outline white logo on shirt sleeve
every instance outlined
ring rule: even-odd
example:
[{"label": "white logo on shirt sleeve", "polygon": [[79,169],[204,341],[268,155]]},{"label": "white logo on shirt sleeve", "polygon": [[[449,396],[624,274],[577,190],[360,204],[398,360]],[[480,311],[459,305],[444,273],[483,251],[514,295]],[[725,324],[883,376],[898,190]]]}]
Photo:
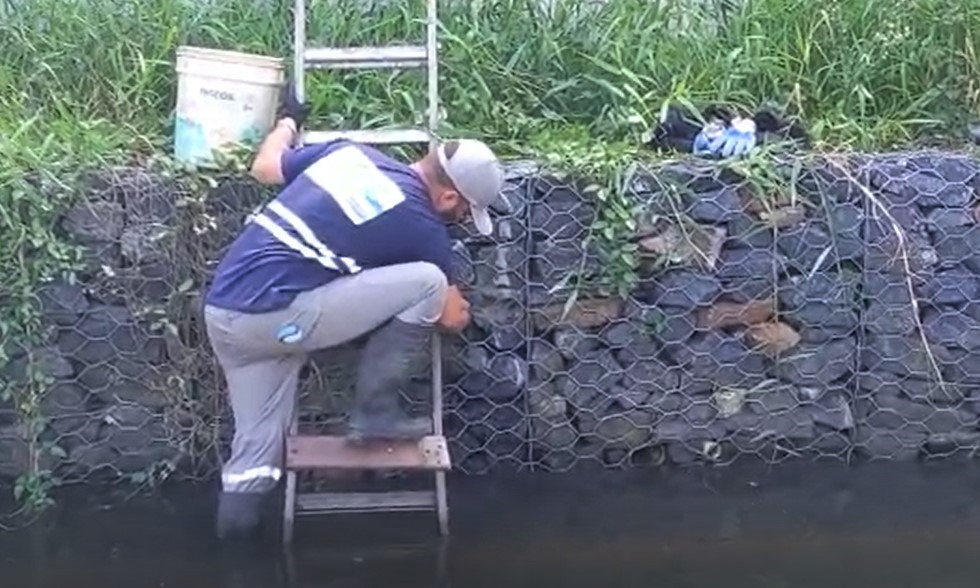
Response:
[{"label": "white logo on shirt sleeve", "polygon": [[375,218],[405,200],[405,195],[395,182],[389,178],[363,153],[355,145],[340,149],[319,160],[308,168],[305,173],[317,186],[330,193],[352,222],[358,225]]}]

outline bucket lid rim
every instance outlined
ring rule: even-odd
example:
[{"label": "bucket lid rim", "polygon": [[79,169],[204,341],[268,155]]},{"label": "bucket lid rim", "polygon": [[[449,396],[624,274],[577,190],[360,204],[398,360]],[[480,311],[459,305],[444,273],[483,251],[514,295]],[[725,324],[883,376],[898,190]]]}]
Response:
[{"label": "bucket lid rim", "polygon": [[192,57],[197,56],[224,61],[234,61],[240,63],[244,61],[256,64],[280,66],[284,63],[284,59],[280,57],[214,48],[184,45],[177,48],[176,53],[178,57]]}]

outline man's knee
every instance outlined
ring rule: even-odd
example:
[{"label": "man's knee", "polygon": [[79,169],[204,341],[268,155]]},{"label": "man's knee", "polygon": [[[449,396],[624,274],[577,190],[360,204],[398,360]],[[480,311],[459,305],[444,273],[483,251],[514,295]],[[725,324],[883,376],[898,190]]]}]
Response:
[{"label": "man's knee", "polygon": [[412,264],[412,276],[419,293],[416,304],[399,315],[400,320],[421,324],[434,324],[440,317],[447,298],[449,287],[447,276],[437,265],[427,262],[417,262]]}]

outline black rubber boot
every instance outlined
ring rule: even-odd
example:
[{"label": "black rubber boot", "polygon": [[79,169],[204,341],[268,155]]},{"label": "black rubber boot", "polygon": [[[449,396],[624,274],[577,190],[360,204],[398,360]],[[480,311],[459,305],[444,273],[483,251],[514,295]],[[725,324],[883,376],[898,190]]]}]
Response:
[{"label": "black rubber boot", "polygon": [[265,494],[254,492],[247,493],[241,492],[222,492],[219,496],[216,523],[216,534],[219,539],[226,540],[249,540],[258,537],[261,526],[262,511]]},{"label": "black rubber boot", "polygon": [[418,439],[430,434],[432,430],[432,419],[425,417],[408,417],[399,406],[399,387],[408,380],[412,368],[419,360],[433,331],[432,327],[406,323],[395,318],[372,334],[363,352],[357,375],[355,394],[348,427],[348,438],[353,441]]}]

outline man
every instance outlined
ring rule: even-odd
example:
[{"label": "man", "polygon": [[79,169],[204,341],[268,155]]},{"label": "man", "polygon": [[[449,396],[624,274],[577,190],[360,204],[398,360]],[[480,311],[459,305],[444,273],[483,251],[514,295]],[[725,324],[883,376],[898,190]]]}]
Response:
[{"label": "man", "polygon": [[247,536],[258,528],[261,499],[279,482],[285,437],[292,417],[299,374],[310,352],[342,344],[371,332],[358,369],[348,434],[352,442],[375,438],[397,439],[416,438],[432,433],[431,418],[408,418],[398,406],[398,389],[436,328],[457,333],[469,323],[468,306],[458,288],[446,222],[460,222],[471,217],[479,232],[487,236],[493,230],[487,208],[502,188],[502,173],[497,158],[483,143],[471,140],[449,141],[408,166],[374,149],[344,139],[292,149],[306,112],[286,93],[278,122],[258,150],[250,173],[263,184],[284,185],[276,198],[253,215],[221,261],[205,301],[205,317],[210,342],[226,378],[236,427],[229,460],[224,464],[217,519],[218,537]]}]

